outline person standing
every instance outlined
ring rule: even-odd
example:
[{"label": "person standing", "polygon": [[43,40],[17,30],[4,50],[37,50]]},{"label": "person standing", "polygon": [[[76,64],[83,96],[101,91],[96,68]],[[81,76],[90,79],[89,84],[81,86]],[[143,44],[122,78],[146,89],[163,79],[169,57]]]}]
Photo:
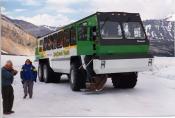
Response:
[{"label": "person standing", "polygon": [[7,61],[4,67],[3,66],[1,70],[2,72],[2,90],[3,106],[3,113],[7,115],[13,113],[15,112],[13,111],[12,110],[14,99],[14,91],[12,85],[14,78],[14,77],[17,73],[17,71],[13,69],[13,64],[10,60],[8,61]]},{"label": "person standing", "polygon": [[37,71],[35,67],[33,66],[31,61],[28,59],[24,62],[26,63],[22,66],[21,73],[20,73],[23,85],[24,91],[24,98],[23,96],[24,100],[27,96],[29,93],[29,96],[30,100],[33,96],[33,89],[34,81],[36,82],[37,75]]}]

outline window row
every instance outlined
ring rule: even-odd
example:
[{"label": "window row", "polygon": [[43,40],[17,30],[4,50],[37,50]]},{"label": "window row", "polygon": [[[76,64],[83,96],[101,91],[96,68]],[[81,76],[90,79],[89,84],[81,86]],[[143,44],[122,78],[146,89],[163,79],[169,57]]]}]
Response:
[{"label": "window row", "polygon": [[75,45],[76,43],[76,30],[74,29],[68,29],[64,31],[61,31],[59,32],[44,38],[43,49],[44,51],[49,50],[60,48],[69,46],[70,45]]}]

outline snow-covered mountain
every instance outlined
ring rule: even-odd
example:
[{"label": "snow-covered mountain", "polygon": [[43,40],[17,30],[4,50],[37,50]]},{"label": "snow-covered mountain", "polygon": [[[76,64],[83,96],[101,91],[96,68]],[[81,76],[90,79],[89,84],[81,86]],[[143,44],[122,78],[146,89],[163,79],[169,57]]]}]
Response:
[{"label": "snow-covered mountain", "polygon": [[150,49],[153,54],[159,56],[173,56],[174,54],[174,48],[175,32],[175,22],[171,21],[168,21],[168,19],[164,19],[160,20],[147,20],[143,22],[145,27],[146,32],[149,40],[150,40],[151,44],[151,49]]},{"label": "snow-covered mountain", "polygon": [[175,23],[175,13],[173,13],[169,15],[164,19],[167,21],[174,21]]},{"label": "snow-covered mountain", "polygon": [[21,28],[25,31],[31,33],[33,36],[38,37],[45,35],[58,29],[56,28],[58,27],[49,26],[45,25],[39,26],[37,26],[29,22],[22,20],[17,19],[13,19],[4,15],[1,16],[6,19],[6,21],[7,19],[9,23],[10,22]]},{"label": "snow-covered mountain", "polygon": [[162,20],[147,20],[143,22],[145,23],[144,24],[147,35],[150,40],[157,40],[162,41],[160,40],[174,41],[174,22]]},{"label": "snow-covered mountain", "polygon": [[45,35],[56,30],[58,28],[44,25],[40,26],[37,26],[31,23],[21,20],[14,19],[13,21],[12,19],[13,23],[14,23],[21,27],[22,28],[26,31],[31,33],[32,34],[36,37],[40,37]]},{"label": "snow-covered mountain", "polygon": [[46,28],[51,31],[54,31],[58,29],[57,27],[50,26],[44,25],[39,26],[41,29],[41,27]]}]

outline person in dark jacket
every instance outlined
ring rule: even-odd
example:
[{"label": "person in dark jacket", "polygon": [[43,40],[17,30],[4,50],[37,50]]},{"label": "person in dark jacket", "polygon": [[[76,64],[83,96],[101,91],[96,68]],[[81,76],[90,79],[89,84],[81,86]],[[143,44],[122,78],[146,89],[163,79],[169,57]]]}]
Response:
[{"label": "person in dark jacket", "polygon": [[12,84],[14,79],[14,75],[18,74],[17,73],[17,71],[13,69],[13,65],[11,61],[7,61],[4,67],[3,66],[1,70],[2,76],[1,74],[2,78],[2,84],[1,82],[2,86],[1,84],[2,88],[2,92],[3,104],[3,113],[7,115],[8,114],[14,113],[14,111],[12,111],[13,104],[14,98],[14,94]]},{"label": "person in dark jacket", "polygon": [[24,96],[23,98],[25,99],[29,93],[29,98],[32,98],[33,94],[33,90],[34,80],[36,83],[37,73],[36,69],[32,64],[32,62],[28,59],[24,62],[26,63],[22,66],[21,73],[20,73],[23,85],[24,91]]}]

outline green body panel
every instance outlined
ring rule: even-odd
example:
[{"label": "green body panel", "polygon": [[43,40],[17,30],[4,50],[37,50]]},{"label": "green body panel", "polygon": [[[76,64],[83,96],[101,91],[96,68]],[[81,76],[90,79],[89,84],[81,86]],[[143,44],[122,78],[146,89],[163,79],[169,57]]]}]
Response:
[{"label": "green body panel", "polygon": [[91,41],[92,42],[88,41],[79,41],[77,45],[78,45],[77,50],[78,55],[93,55],[93,53],[97,53],[95,54],[98,55],[106,55],[111,54],[109,55],[114,54],[130,54],[128,53],[135,54],[147,54],[149,49],[149,46],[147,45],[115,45],[111,46],[110,44],[110,46],[106,45],[104,46],[100,45],[96,45],[96,50],[95,52],[92,50],[91,50],[93,47],[93,42]]},{"label": "green body panel", "polygon": [[37,47],[35,50],[35,58],[36,60],[44,58],[43,57],[43,55],[39,52],[39,48]]},{"label": "green body panel", "polygon": [[94,51],[93,50],[93,42],[91,41],[78,41],[77,44],[77,54],[80,55],[93,55]]},{"label": "green body panel", "polygon": [[[77,30],[81,24],[85,22],[87,23],[87,28],[88,26],[87,33],[87,40],[83,40],[83,41],[77,37],[78,41],[77,39],[77,54],[80,55],[93,55],[94,52],[93,47],[93,43],[95,43],[91,40],[90,33],[90,27],[97,26],[97,19],[96,15],[94,15],[90,17],[89,18],[81,21],[76,24]],[[78,35],[78,32],[77,33]]]},{"label": "green body panel", "polygon": [[97,53],[97,55],[112,54],[127,54],[132,53],[130,54],[135,54],[139,53],[138,54],[142,53],[144,54],[148,52],[149,46],[147,45],[117,45],[111,46],[111,45],[109,46],[105,45],[107,46],[97,45],[96,55]]}]

